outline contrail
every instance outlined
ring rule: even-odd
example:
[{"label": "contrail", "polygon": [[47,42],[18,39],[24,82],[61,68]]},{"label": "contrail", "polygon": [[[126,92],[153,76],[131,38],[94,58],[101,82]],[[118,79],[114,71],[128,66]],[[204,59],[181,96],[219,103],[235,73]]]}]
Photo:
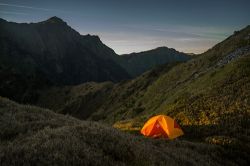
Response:
[{"label": "contrail", "polygon": [[69,11],[64,11],[55,9],[43,8],[36,7],[23,5],[10,4],[6,3],[0,3],[0,6],[6,6],[19,8],[23,8],[35,10],[50,11],[66,12],[67,12]]}]

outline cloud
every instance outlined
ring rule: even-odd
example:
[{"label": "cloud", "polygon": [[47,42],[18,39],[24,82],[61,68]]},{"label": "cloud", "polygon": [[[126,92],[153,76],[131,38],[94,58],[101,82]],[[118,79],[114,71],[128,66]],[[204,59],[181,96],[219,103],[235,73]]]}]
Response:
[{"label": "cloud", "polygon": [[149,33],[153,33],[154,35],[156,34],[168,36],[168,37],[181,38],[185,37],[186,38],[198,38],[215,39],[219,39],[219,40],[223,39],[232,33],[232,29],[225,27],[203,27],[197,26],[177,25],[160,25],[156,26],[148,25],[134,25],[136,24],[130,25],[125,25],[120,25],[127,28],[136,30],[140,32],[141,31],[146,31]]},{"label": "cloud", "polygon": [[20,12],[16,12],[4,11],[0,11],[0,13],[7,14],[20,15],[29,15],[26,13]]}]

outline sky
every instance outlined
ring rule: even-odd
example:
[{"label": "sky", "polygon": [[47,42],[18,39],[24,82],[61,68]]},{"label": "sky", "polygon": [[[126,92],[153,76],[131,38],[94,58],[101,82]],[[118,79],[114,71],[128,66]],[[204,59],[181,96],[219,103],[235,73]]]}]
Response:
[{"label": "sky", "polygon": [[83,35],[88,34],[97,35],[101,38],[102,42],[113,49],[117,54],[123,54],[148,50],[158,47],[164,46],[188,53],[201,53],[205,51],[232,34],[235,30],[239,30],[250,24],[250,0],[149,0],[59,0],[0,0],[0,18],[15,22],[37,22],[45,20],[53,16],[56,16],[62,19],[72,27]]}]

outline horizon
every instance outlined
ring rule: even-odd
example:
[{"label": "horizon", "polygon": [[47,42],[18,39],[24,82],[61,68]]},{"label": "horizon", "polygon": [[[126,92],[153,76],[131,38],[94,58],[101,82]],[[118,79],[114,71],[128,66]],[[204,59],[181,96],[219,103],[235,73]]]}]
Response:
[{"label": "horizon", "polygon": [[0,17],[8,21],[20,23],[25,22],[38,22],[46,20],[51,17],[56,16],[64,20],[71,27],[83,35],[89,34],[94,35],[98,35],[103,43],[112,48],[118,55],[145,51],[161,47],[173,48],[181,52],[198,54],[204,52],[237,31],[249,25],[250,19],[250,14],[248,10],[250,2],[244,0],[229,2],[225,0],[216,1],[205,1],[201,2],[196,0],[192,0],[188,2],[175,1],[175,2],[157,0],[157,2],[141,1],[140,0],[134,1],[119,2],[111,0],[105,2],[91,1],[73,1],[75,2],[60,1],[60,3],[48,1],[38,2],[27,0],[20,2],[16,0],[0,0]]}]

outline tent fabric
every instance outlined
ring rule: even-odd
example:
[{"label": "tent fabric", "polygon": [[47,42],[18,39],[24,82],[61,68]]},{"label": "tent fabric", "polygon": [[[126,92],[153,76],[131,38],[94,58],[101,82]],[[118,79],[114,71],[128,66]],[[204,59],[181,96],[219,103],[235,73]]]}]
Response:
[{"label": "tent fabric", "polygon": [[184,134],[182,130],[178,124],[175,120],[168,116],[162,115],[158,115],[151,118],[146,122],[141,130],[141,134],[142,134],[148,137],[154,137],[152,138],[162,137],[170,139],[173,139],[178,137]]}]

